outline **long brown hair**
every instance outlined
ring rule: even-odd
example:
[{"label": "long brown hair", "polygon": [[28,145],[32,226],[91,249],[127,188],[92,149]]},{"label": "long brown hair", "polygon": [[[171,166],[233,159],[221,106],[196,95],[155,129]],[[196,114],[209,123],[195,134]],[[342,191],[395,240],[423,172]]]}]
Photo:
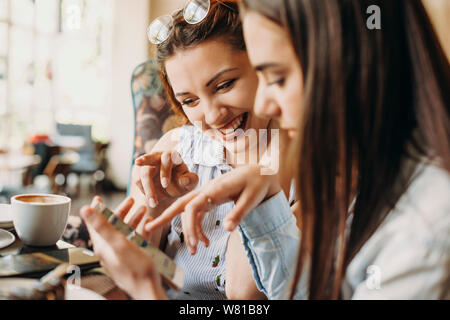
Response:
[{"label": "long brown hair", "polygon": [[[297,189],[302,211],[302,238],[294,284],[296,284],[307,262],[311,264],[309,270],[309,295],[310,299],[339,298],[341,283],[349,263],[395,205],[417,173],[417,164],[408,171],[404,164],[406,159],[417,158],[435,160],[445,171],[450,171],[450,137],[449,114],[450,92],[450,67],[423,6],[419,0],[243,0],[243,9],[258,12],[286,29],[291,36],[291,40],[303,70],[305,86],[299,128],[299,139],[296,144],[298,160]],[[370,30],[366,25],[367,7],[377,5],[381,10],[381,29]],[[350,204],[354,200],[350,232],[346,235]]]},{"label": "long brown hair", "polygon": [[177,114],[185,117],[181,105],[175,97],[165,70],[165,61],[182,50],[194,47],[199,44],[211,40],[222,39],[233,49],[239,51],[246,51],[242,30],[242,25],[239,17],[237,1],[233,0],[222,1],[218,0],[211,0],[211,6],[208,14],[204,20],[197,24],[190,24],[186,22],[183,16],[183,10],[179,10],[173,16],[174,21],[172,33],[167,40],[157,46],[156,57],[160,67],[160,73],[161,79],[173,109]]}]

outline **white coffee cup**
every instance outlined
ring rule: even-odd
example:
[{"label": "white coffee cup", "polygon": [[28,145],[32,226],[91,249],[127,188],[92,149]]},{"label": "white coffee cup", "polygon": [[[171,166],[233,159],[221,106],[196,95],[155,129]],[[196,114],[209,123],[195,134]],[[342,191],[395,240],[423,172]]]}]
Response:
[{"label": "white coffee cup", "polygon": [[13,219],[13,223],[18,236],[26,245],[33,246],[48,246],[55,245],[62,235],[66,227],[68,218],[70,211],[71,199],[65,196],[49,194],[28,194],[24,195],[18,195],[11,198],[11,203]]}]

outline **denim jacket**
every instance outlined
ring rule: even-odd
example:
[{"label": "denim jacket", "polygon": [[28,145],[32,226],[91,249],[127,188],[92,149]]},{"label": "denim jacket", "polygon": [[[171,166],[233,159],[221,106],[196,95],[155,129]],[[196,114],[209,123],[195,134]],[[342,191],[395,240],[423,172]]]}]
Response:
[{"label": "denim jacket", "polygon": [[[258,289],[265,293],[269,299],[287,299],[288,295],[287,288],[291,282],[291,280],[297,260],[297,254],[300,243],[300,233],[297,227],[295,216],[293,215],[288,202],[282,190],[281,192],[266,201],[250,212],[240,224],[239,228],[246,252],[253,270],[254,276]],[[301,296],[300,292],[295,296],[298,298],[307,298]]]},{"label": "denim jacket", "polygon": [[[432,165],[425,165],[389,214],[349,264],[341,288],[341,294],[344,299],[450,299],[450,175],[444,170]],[[240,224],[242,240],[254,272],[254,277],[258,288],[266,294],[269,299],[288,299],[293,275],[297,261],[297,253],[300,242],[300,233],[296,225],[296,220],[282,191],[250,212]],[[308,297],[306,286],[306,276],[301,276],[294,295],[294,299],[304,299]]]}]

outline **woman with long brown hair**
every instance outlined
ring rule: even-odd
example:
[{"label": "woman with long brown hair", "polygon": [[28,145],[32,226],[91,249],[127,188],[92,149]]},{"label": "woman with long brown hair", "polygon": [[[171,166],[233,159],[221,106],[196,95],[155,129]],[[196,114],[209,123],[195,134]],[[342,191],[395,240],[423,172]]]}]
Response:
[{"label": "woman with long brown hair", "polygon": [[[392,1],[338,0],[242,0],[244,33],[250,59],[260,79],[255,108],[257,114],[277,119],[289,136],[292,154],[283,166],[296,180],[299,205],[295,211],[301,234],[301,242],[294,227],[295,222],[283,194],[274,195],[268,186],[278,183],[273,177],[255,177],[257,171],[254,167],[240,168],[183,197],[147,228],[152,229],[189,207],[189,213],[195,215],[210,203],[218,203],[233,196],[239,206],[229,214],[225,226],[232,231],[239,223],[259,287],[271,298],[299,298],[324,299],[333,298],[400,298],[418,298],[429,299],[450,298],[450,132],[449,113],[450,91],[450,67],[422,4],[419,0]],[[370,8],[378,8],[381,29],[369,29]],[[249,213],[261,201],[256,199],[269,199]],[[196,236],[195,228],[186,232]],[[299,259],[294,258],[299,246]]]}]

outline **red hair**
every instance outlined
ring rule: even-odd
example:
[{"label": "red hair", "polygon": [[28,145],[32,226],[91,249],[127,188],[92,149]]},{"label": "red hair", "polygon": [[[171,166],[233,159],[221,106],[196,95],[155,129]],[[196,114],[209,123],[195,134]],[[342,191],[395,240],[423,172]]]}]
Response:
[{"label": "red hair", "polygon": [[238,8],[238,1],[234,0],[223,1],[211,0],[211,5],[207,16],[204,20],[197,24],[190,24],[185,21],[182,9],[176,12],[173,17],[174,20],[172,32],[167,40],[157,46],[156,58],[160,66],[160,73],[161,79],[169,100],[175,113],[183,116],[187,120],[180,103],[176,100],[165,70],[165,64],[166,60],[174,55],[179,51],[193,47],[208,40],[217,39],[221,39],[228,44],[235,50],[242,51],[246,49],[242,31],[242,25],[239,17]]}]

